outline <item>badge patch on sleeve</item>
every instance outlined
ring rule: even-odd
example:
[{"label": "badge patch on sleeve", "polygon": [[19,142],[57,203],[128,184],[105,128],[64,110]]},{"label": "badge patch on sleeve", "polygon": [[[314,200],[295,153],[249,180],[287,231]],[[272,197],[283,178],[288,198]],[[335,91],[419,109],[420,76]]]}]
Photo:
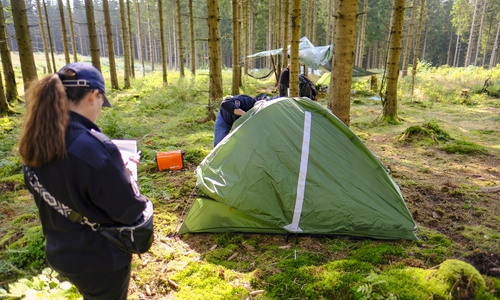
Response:
[{"label": "badge patch on sleeve", "polygon": [[240,105],[240,100],[235,100],[235,104],[239,109]]}]

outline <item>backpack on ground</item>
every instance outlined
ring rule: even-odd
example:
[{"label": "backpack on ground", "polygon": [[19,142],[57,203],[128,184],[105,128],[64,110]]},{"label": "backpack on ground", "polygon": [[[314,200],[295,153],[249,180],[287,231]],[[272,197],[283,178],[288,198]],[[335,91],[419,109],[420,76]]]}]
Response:
[{"label": "backpack on ground", "polygon": [[307,97],[312,100],[316,101],[317,91],[312,81],[303,74],[299,74],[299,96],[302,97]]}]

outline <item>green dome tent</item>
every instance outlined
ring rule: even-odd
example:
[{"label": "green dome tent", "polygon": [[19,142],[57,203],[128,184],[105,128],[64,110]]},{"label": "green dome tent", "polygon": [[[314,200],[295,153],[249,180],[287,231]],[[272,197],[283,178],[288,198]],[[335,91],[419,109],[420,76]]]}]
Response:
[{"label": "green dome tent", "polygon": [[196,198],[179,230],[179,234],[193,232],[236,232],[338,235],[384,239],[403,239],[416,240],[416,225],[407,208],[399,188],[390,176],[388,171],[366,147],[358,137],[329,111],[317,103],[305,98],[278,98],[256,106],[235,123],[231,132],[201,163],[196,171],[197,185],[203,195]]}]

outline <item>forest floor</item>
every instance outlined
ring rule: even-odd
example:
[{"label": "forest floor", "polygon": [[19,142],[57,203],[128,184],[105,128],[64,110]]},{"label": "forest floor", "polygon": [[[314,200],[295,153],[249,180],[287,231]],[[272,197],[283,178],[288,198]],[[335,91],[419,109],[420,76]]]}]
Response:
[{"label": "forest floor", "polygon": [[[350,129],[359,136],[374,155],[391,170],[391,176],[400,187],[408,208],[418,227],[419,241],[352,241],[301,236],[297,241],[278,235],[240,234],[188,234],[180,236],[175,234],[196,195],[194,172],[198,164],[211,149],[213,123],[198,124],[193,120],[202,118],[205,112],[204,99],[196,103],[178,100],[191,98],[179,83],[174,89],[184,94],[179,97],[152,94],[138,100],[131,95],[138,92],[116,93],[113,111],[104,111],[99,124],[105,129],[144,131],[129,133],[141,137],[139,146],[144,155],[140,168],[141,191],[155,201],[155,241],[150,251],[139,258],[134,256],[129,299],[307,299],[366,299],[355,290],[371,272],[363,264],[368,263],[380,274],[398,265],[430,270],[437,269],[445,259],[457,259],[470,263],[484,276],[500,279],[500,99],[484,97],[466,102],[438,101],[423,97],[409,100],[403,97],[398,106],[399,124],[383,124],[378,121],[383,106],[372,96],[353,95]],[[0,180],[0,253],[23,238],[25,227],[37,225],[36,209],[29,194],[16,176]],[[331,291],[308,292],[304,287],[313,286],[329,263],[348,259],[356,260],[356,270],[341,270],[347,277],[332,284]],[[185,166],[181,171],[157,171],[154,156],[155,151],[173,149],[186,149]],[[393,292],[405,299],[406,292],[389,285],[386,289],[374,290],[371,296],[387,300]],[[18,270],[3,278],[4,286],[22,275],[31,274],[32,270]],[[500,300],[500,281],[490,282],[488,293]],[[311,280],[296,274],[303,266],[314,269]],[[371,253],[371,258],[359,258],[365,250]],[[326,105],[326,94],[321,94],[320,103]],[[305,262],[293,260],[294,255],[305,258]],[[276,279],[283,275],[286,288]],[[17,134],[9,133],[5,136],[17,139]],[[435,294],[427,292],[426,299]]]},{"label": "forest floor", "polygon": [[[434,246],[425,244],[426,233],[430,232],[442,234],[451,242],[446,258],[458,259],[470,263],[483,275],[500,278],[500,100],[496,99],[474,107],[438,103],[406,102],[400,104],[400,123],[396,125],[383,125],[377,122],[381,107],[379,102],[360,97],[351,108],[351,129],[360,136],[369,149],[391,170],[391,175],[400,187],[408,207],[419,229],[419,235],[424,241],[419,247],[428,249],[431,254],[424,258],[411,255],[407,258],[390,257],[390,264],[401,264],[424,269],[437,268],[444,258],[438,253],[432,253]],[[215,239],[204,234],[180,236],[175,236],[162,240],[169,246],[176,244],[188,253],[192,251],[204,258],[218,245]],[[332,261],[346,258],[346,251],[330,252],[323,240],[304,236],[299,242],[299,249],[320,253],[328,253],[328,260]],[[244,234],[243,240],[258,239],[259,247],[290,247],[293,243],[280,236],[268,236]],[[437,125],[440,129],[439,133],[449,136],[445,142],[433,132],[428,137],[424,133],[402,136],[411,126],[425,126],[430,123]],[[171,180],[180,190],[197,165],[188,165],[186,170],[179,172]],[[239,261],[253,260],[258,254],[254,248],[244,244],[239,250]],[[182,219],[193,197],[187,193],[176,210],[178,221]],[[162,271],[169,270],[173,266],[166,262]],[[183,268],[184,264],[173,268]]]}]

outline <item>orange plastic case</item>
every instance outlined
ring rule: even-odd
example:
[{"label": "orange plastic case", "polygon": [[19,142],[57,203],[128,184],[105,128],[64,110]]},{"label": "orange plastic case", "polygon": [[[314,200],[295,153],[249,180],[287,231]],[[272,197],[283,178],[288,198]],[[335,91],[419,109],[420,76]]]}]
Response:
[{"label": "orange plastic case", "polygon": [[157,152],[156,157],[156,159],[159,172],[160,171],[167,169],[172,170],[179,170],[183,168],[183,154],[184,154],[182,150],[174,150],[176,151],[162,152]]}]

